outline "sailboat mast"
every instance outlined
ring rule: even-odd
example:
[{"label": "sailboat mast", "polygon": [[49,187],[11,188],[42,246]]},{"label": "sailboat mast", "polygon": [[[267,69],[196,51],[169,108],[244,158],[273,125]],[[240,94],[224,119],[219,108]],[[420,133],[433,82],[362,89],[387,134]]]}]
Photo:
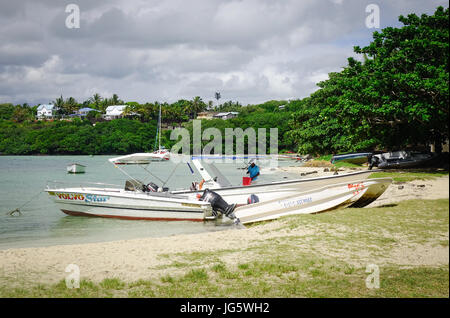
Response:
[{"label": "sailboat mast", "polygon": [[159,143],[158,145],[158,149],[161,150],[161,105],[160,103],[159,114],[159,134],[158,138],[159,138],[158,144]]}]

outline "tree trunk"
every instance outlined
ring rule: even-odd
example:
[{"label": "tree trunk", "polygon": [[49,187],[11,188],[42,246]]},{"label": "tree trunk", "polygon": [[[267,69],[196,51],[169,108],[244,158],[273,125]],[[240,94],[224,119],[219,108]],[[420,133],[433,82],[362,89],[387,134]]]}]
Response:
[{"label": "tree trunk", "polygon": [[435,144],[435,152],[438,154],[442,153],[442,138],[440,134],[437,134],[435,137],[434,146]]}]

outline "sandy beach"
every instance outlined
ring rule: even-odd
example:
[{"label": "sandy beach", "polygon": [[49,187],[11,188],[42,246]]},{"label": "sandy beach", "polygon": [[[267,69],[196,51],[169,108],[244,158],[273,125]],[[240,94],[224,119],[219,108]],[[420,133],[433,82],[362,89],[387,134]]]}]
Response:
[{"label": "sandy beach", "polygon": [[[286,229],[282,220],[277,220],[244,229],[226,229],[222,231],[157,238],[138,239],[99,243],[32,248],[9,249],[0,251],[0,283],[4,286],[23,286],[27,284],[47,283],[55,283],[64,279],[67,275],[65,269],[70,264],[76,264],[80,269],[81,278],[99,282],[106,278],[119,278],[125,281],[132,281],[157,278],[167,274],[176,275],[177,268],[165,266],[174,263],[181,253],[216,253],[221,262],[231,266],[251,258],[253,254],[244,252],[250,247],[256,246],[263,240],[275,240],[279,237],[306,237],[320,233],[323,229],[313,227]],[[370,206],[380,206],[411,199],[436,199],[449,197],[449,177],[445,176],[431,181],[415,181],[404,183],[395,183],[375,202]],[[403,265],[448,265],[449,257],[449,247],[427,243],[412,246],[406,242],[396,247],[395,252],[380,257],[378,262]],[[334,172],[323,172],[324,168],[311,168],[291,167],[292,172],[300,174],[317,170],[317,175],[331,174]],[[357,257],[348,257],[349,262],[364,263],[366,260],[363,252]],[[333,251],[322,245],[321,254],[333,255]],[[228,250],[234,250],[229,253],[220,253]],[[448,231],[445,237],[448,243]],[[339,255],[345,259],[347,255]]]}]

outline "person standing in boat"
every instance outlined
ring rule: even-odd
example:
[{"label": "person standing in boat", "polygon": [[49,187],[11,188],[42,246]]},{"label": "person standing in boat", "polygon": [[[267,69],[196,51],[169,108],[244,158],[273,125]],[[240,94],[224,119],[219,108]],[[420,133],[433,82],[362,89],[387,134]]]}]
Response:
[{"label": "person standing in boat", "polygon": [[252,162],[250,166],[247,169],[247,174],[249,174],[252,182],[256,181],[259,175],[260,175],[260,171],[259,167],[254,163],[256,162]]}]

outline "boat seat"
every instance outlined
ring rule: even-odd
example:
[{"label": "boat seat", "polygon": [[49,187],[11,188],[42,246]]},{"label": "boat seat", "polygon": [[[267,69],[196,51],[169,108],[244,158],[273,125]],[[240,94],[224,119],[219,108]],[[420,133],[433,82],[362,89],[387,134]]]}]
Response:
[{"label": "boat seat", "polygon": [[152,192],[168,192],[169,188],[168,187],[164,187],[162,188],[155,184],[155,183],[151,182],[146,185],[142,181],[138,180],[127,180],[125,184],[125,190],[127,191],[131,191]]},{"label": "boat seat", "polygon": [[125,185],[125,190],[128,191],[143,191],[145,185],[142,181],[136,180],[126,180]]},{"label": "boat seat", "polygon": [[160,187],[156,184],[152,182],[150,182],[146,185],[146,190],[143,191],[146,192],[147,189],[149,193],[150,192],[165,192],[169,191],[169,188],[167,187]]}]

